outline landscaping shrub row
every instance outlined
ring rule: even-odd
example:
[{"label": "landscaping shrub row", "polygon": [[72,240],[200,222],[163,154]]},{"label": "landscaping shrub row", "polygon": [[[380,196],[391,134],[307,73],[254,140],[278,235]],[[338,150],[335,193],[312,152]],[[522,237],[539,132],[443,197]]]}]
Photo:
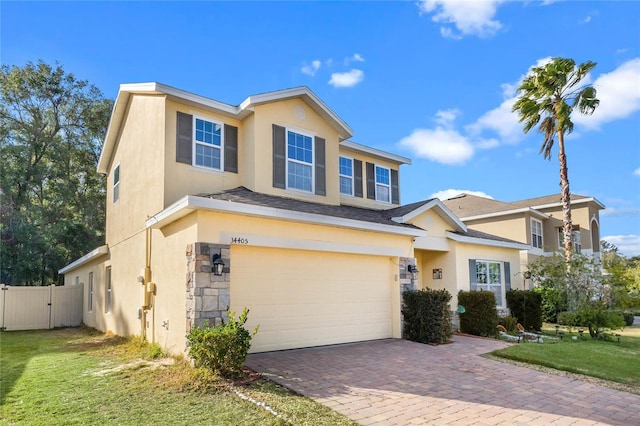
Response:
[{"label": "landscaping shrub row", "polygon": [[444,290],[422,289],[424,290],[411,290],[403,293],[403,300],[404,302],[402,311],[404,318],[404,337],[409,340],[424,343],[445,343],[451,338],[451,316],[449,308],[449,302],[452,296],[448,291]]},{"label": "landscaping shrub row", "polygon": [[458,294],[458,304],[464,308],[464,312],[459,314],[460,320],[460,330],[464,333],[481,336],[495,336],[497,333],[498,317],[495,297],[493,293],[488,291],[460,291]]},{"label": "landscaping shrub row", "polygon": [[513,289],[506,292],[506,297],[507,305],[511,312],[511,316],[515,317],[520,324],[527,330],[531,330],[536,331],[541,330],[543,321],[542,314],[542,295],[538,293],[530,291]]}]

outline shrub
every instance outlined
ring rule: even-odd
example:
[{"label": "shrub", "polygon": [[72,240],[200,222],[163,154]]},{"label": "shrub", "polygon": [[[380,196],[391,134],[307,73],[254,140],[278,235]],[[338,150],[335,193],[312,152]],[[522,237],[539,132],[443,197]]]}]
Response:
[{"label": "shrub", "polygon": [[542,295],[531,291],[513,289],[507,292],[506,297],[507,305],[511,312],[512,316],[516,317],[518,322],[521,323],[526,330],[532,330],[536,331],[541,329],[542,325]]},{"label": "shrub", "polygon": [[203,367],[223,376],[228,377],[239,372],[246,359],[252,337],[257,333],[258,327],[251,333],[244,327],[249,311],[245,308],[237,321],[233,312],[228,312],[230,318],[226,323],[213,327],[206,326],[202,328],[195,327],[191,329],[187,336],[187,345],[190,356],[197,367]]},{"label": "shrub", "polygon": [[449,302],[452,296],[447,290],[439,290],[425,289],[415,291],[411,290],[403,292],[403,297],[404,305],[402,311],[404,318],[404,337],[409,340],[424,343],[443,343],[449,340],[451,336],[451,320]]},{"label": "shrub", "polygon": [[515,333],[517,330],[517,326],[518,320],[516,317],[512,316],[504,316],[506,317],[501,317],[499,320],[499,324],[503,326],[509,333]]},{"label": "shrub", "polygon": [[498,317],[496,307],[496,302],[494,294],[488,291],[460,291],[458,294],[458,304],[465,308],[465,312],[460,314],[460,327],[462,332],[480,336],[495,336],[497,333]]},{"label": "shrub", "polygon": [[632,326],[634,322],[634,314],[631,312],[625,312],[624,311],[623,316],[626,326]]},{"label": "shrub", "polygon": [[593,302],[586,305],[581,309],[571,312],[563,312],[558,315],[558,322],[564,325],[584,327],[588,327],[591,337],[595,339],[599,338],[604,329],[616,329],[621,328],[625,325],[623,314],[617,311],[608,310],[601,304],[597,302]]}]

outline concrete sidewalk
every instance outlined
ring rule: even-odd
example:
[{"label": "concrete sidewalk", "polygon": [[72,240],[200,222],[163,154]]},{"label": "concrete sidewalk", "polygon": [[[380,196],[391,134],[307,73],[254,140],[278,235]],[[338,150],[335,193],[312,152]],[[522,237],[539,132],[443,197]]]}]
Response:
[{"label": "concrete sidewalk", "polygon": [[509,345],[501,341],[454,335],[453,343],[439,346],[425,345],[403,340],[385,340],[317,348],[254,354],[248,356],[247,365],[267,377],[297,392],[312,398],[365,425],[593,425],[599,424],[620,425],[640,425],[640,396],[569,378],[550,374],[488,359],[480,355]]}]

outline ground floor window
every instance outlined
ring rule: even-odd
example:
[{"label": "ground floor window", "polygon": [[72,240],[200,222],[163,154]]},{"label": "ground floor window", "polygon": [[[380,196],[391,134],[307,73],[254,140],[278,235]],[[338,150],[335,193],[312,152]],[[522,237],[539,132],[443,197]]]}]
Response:
[{"label": "ground floor window", "polygon": [[489,261],[475,260],[475,275],[477,290],[492,291],[495,296],[497,306],[503,306],[503,270],[502,263]]},{"label": "ground floor window", "polygon": [[112,302],[112,279],[111,268],[110,266],[106,268],[106,283],[105,306],[105,313],[107,313],[111,312]]},{"label": "ground floor window", "polygon": [[93,310],[93,272],[89,272],[88,283],[88,295],[87,308],[88,312],[92,312]]}]

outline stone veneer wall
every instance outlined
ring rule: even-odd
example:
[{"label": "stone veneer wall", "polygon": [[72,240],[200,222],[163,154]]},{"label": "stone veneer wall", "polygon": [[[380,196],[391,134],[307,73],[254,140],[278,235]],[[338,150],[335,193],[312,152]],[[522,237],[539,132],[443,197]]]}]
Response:
[{"label": "stone veneer wall", "polygon": [[[186,327],[187,333],[192,327],[215,326],[221,324],[223,320],[228,320],[227,310],[230,304],[230,245],[197,242],[193,244],[189,244],[186,249],[186,254],[188,270],[186,277],[186,316],[187,320]],[[211,272],[211,254],[220,253],[225,264],[223,275],[218,277]]]},{"label": "stone veneer wall", "polygon": [[416,290],[417,286],[412,278],[412,274],[408,270],[408,266],[411,265],[415,266],[416,261],[415,258],[411,258],[399,257],[399,274],[400,294],[401,312],[400,316],[401,320],[401,334],[404,339],[404,320],[402,312],[403,306],[404,308],[403,296],[402,296],[405,291],[412,290]]}]

